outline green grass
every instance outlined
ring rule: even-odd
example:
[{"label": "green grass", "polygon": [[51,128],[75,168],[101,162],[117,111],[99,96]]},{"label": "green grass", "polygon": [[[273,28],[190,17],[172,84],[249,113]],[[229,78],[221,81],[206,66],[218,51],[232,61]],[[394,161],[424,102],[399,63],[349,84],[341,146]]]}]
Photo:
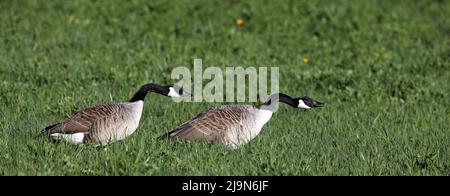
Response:
[{"label": "green grass", "polygon": [[[450,1],[301,1],[154,1],[150,2],[138,1],[17,1],[0,1],[0,171],[0,175],[450,175]],[[208,108],[223,103],[175,103],[165,97],[150,95],[146,101],[142,121],[137,131],[125,141],[109,145],[106,150],[83,145],[78,147],[63,143],[54,143],[43,137],[35,137],[42,128],[60,120],[83,108],[103,103],[126,101],[143,83],[171,83],[170,74],[173,68],[183,65],[192,69],[193,58],[203,58],[203,66],[280,66],[280,90],[293,96],[308,95],[326,103],[326,107],[318,110],[302,111],[282,106],[256,139],[238,150],[230,151],[219,146],[202,143],[159,142],[155,138]],[[243,27],[236,26],[233,20],[240,17],[246,21]],[[303,58],[309,58],[309,64],[303,64]]]}]

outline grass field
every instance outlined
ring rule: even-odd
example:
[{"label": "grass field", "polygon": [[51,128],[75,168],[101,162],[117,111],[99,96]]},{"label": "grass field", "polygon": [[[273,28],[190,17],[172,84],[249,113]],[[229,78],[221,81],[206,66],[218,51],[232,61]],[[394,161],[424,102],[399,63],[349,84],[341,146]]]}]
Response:
[{"label": "grass field", "polygon": [[[387,1],[215,1],[102,1],[17,1],[7,0],[0,3],[0,175],[450,175],[450,1]],[[167,98],[151,94],[146,100],[142,121],[137,131],[124,141],[99,149],[86,145],[76,147],[65,143],[55,143],[37,135],[41,129],[66,117],[83,108],[103,103],[127,101],[141,85],[150,82],[167,84],[176,82],[170,78],[171,70],[178,66],[186,66],[192,69],[194,58],[203,58],[203,66],[276,66],[280,67],[280,90],[293,96],[307,95],[326,103],[326,107],[317,110],[301,111],[282,105],[257,138],[239,150],[229,151],[220,146],[202,143],[162,142],[155,139],[203,110],[224,103],[176,103]],[[243,18],[243,27],[235,24],[236,18]]]}]

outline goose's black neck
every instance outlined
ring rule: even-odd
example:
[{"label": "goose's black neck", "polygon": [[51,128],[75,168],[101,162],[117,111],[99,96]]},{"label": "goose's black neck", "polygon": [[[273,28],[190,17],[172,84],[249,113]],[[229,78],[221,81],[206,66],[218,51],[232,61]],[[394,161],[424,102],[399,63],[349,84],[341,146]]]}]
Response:
[{"label": "goose's black neck", "polygon": [[294,98],[282,93],[275,93],[270,96],[267,102],[263,103],[260,107],[262,109],[270,110],[271,111],[275,111],[276,109],[277,104],[280,102],[285,103],[293,107],[297,107],[298,105],[298,101]]},{"label": "goose's black neck", "polygon": [[[168,93],[168,89],[166,89],[166,87],[155,84],[146,84],[140,88],[130,100],[129,102],[141,101],[145,101],[144,100],[146,96],[149,92],[153,92],[158,93],[163,95],[167,95]],[[166,92],[167,90],[167,94]]]}]

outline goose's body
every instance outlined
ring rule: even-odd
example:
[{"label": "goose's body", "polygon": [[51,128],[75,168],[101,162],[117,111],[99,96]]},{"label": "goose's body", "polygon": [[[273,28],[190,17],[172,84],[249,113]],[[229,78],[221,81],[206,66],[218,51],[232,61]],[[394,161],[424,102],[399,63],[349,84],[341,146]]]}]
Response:
[{"label": "goose's body", "polygon": [[72,143],[77,144],[84,142],[91,142],[100,145],[105,145],[112,142],[123,140],[127,136],[131,135],[137,129],[143,110],[143,100],[129,103],[109,104],[101,105],[83,110],[78,112],[71,117],[66,119],[62,122],[51,127],[46,130],[54,139],[64,139]]},{"label": "goose's body", "polygon": [[134,133],[138,126],[142,115],[144,100],[147,92],[156,92],[163,95],[177,97],[178,93],[174,91],[172,87],[166,87],[169,89],[163,91],[164,87],[152,84],[143,86],[128,103],[106,104],[93,107],[82,110],[76,113],[72,116],[64,120],[60,123],[47,127],[43,131],[55,139],[65,140],[71,143],[76,144],[87,142],[97,145],[106,145],[112,142],[119,141]]},{"label": "goose's body", "polygon": [[272,111],[265,110],[249,105],[226,105],[211,109],[205,112],[201,113],[196,117],[180,126],[168,134],[168,138],[179,138],[197,140],[205,140],[209,142],[217,141],[231,148],[235,148],[248,142],[257,136],[263,127],[270,119],[272,115]]},{"label": "goose's body", "polygon": [[[306,104],[299,98],[293,99],[286,95],[280,93],[271,96],[269,101],[259,107],[248,105],[225,105],[211,109],[200,114],[163,136],[171,139],[204,140],[210,142],[218,142],[230,148],[236,148],[249,142],[259,134],[263,126],[271,119],[273,112],[275,112],[278,101],[284,102],[294,107],[302,107]],[[316,105],[312,107],[318,107],[319,102],[314,102]]]}]

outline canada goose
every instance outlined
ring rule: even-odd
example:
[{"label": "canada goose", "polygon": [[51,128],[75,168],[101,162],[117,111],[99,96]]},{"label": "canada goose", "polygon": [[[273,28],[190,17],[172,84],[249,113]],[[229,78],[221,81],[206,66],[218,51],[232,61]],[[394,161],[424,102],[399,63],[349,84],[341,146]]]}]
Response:
[{"label": "canada goose", "polygon": [[122,103],[116,103],[100,105],[82,110],[76,113],[72,116],[59,123],[46,127],[42,132],[50,135],[53,139],[64,140],[74,144],[79,144],[83,142],[91,142],[97,146],[108,144],[112,142],[122,140],[133,133],[138,126],[143,110],[143,102],[148,92],[153,92],[170,97],[180,97],[189,96],[189,93],[183,92],[183,89],[172,85],[163,86],[155,84],[146,84],[141,87],[128,102]]},{"label": "canada goose", "polygon": [[323,103],[314,100],[308,97],[292,98],[289,96],[281,93],[277,93],[270,96],[267,102],[264,103],[258,107],[251,105],[228,105],[220,106],[199,114],[192,119],[182,124],[182,125],[160,137],[163,138],[175,139],[177,138],[189,140],[205,140],[209,142],[218,142],[230,148],[236,148],[248,142],[257,136],[264,125],[269,121],[279,102],[282,102],[296,108],[301,108],[308,109],[317,107],[321,107]]}]

